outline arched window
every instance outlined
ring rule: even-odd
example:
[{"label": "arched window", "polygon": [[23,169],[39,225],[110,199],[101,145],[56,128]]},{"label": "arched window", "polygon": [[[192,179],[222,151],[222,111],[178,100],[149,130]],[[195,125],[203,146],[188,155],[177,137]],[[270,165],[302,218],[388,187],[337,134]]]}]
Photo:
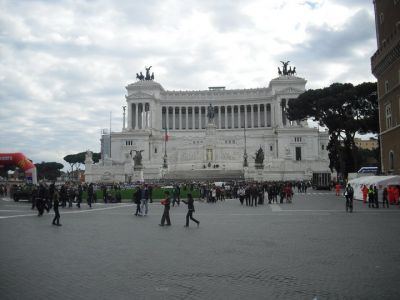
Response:
[{"label": "arched window", "polygon": [[394,170],[394,153],[395,152],[391,151],[389,153],[389,170]]}]

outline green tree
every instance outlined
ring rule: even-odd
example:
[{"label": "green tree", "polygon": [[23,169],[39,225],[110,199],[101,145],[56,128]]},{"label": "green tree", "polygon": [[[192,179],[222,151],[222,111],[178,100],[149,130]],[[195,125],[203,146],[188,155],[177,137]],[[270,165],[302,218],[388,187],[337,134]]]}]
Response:
[{"label": "green tree", "polygon": [[357,164],[355,160],[357,149],[354,143],[354,137],[356,133],[376,133],[379,131],[377,91],[377,87],[376,83],[365,83],[355,86],[350,83],[334,83],[328,87],[320,89],[306,91],[297,98],[289,100],[287,112],[289,120],[303,120],[311,118],[322,126],[327,127],[330,135],[330,140],[327,148],[329,152],[330,166],[331,170],[335,169],[339,172],[346,178],[348,173],[354,171]]},{"label": "green tree", "polygon": [[64,166],[63,164],[55,162],[43,162],[35,164],[35,165],[37,169],[38,179],[42,179],[55,180],[59,177],[61,176],[61,170]]},{"label": "green tree", "polygon": [[[78,153],[68,155],[63,158],[70,166],[71,168],[71,173],[69,174],[73,174],[75,167],[75,170],[78,170],[80,166],[80,165],[85,163],[85,159],[86,151]],[[93,156],[92,156],[94,163],[96,163],[100,160],[101,156],[101,153],[93,153]]]}]

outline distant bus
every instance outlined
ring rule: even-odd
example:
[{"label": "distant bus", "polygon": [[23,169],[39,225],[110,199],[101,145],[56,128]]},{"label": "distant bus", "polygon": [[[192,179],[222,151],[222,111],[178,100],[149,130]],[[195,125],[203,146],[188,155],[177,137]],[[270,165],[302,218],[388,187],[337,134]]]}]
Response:
[{"label": "distant bus", "polygon": [[357,173],[361,173],[372,174],[376,175],[378,171],[378,167],[363,167],[359,169]]},{"label": "distant bus", "polygon": [[313,174],[312,181],[312,185],[314,189],[330,189],[331,187],[331,173],[329,172],[314,172]]}]

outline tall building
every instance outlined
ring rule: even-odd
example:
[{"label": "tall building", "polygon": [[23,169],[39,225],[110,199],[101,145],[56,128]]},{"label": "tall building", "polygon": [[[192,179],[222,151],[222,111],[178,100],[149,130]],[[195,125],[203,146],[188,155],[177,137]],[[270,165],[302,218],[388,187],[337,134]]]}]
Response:
[{"label": "tall building", "polygon": [[381,152],[381,163],[382,173],[389,174],[400,174],[400,75],[400,0],[374,0],[376,30],[377,42],[377,50],[371,58],[371,66],[373,75],[378,79],[378,91],[380,130]]},{"label": "tall building", "polygon": [[[160,84],[154,81],[154,76],[148,76],[128,85],[126,91],[127,122],[123,124],[121,132],[111,132],[111,159],[94,164],[87,163],[85,177],[87,181],[130,181],[158,179],[196,179],[200,180],[215,179],[296,180],[310,179],[313,172],[327,172],[329,163],[327,147],[329,139],[328,133],[308,126],[306,121],[293,122],[286,119],[286,108],[289,99],[298,97],[305,89],[306,80],[291,74],[284,75],[280,71],[280,76],[270,81],[268,87],[248,89],[225,89],[225,87],[211,87],[207,90],[193,91],[167,91]],[[135,171],[136,155],[140,155],[140,171]]]},{"label": "tall building", "polygon": [[357,147],[361,149],[368,150],[373,150],[378,148],[378,140],[374,138],[370,138],[369,140],[365,140],[358,138],[354,138],[354,142]]}]

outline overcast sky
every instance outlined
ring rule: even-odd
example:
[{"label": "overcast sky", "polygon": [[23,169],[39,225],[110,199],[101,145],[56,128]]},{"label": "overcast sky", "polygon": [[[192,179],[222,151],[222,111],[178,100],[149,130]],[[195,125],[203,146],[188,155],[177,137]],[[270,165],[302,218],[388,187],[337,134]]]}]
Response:
[{"label": "overcast sky", "polygon": [[370,58],[376,49],[375,29],[372,0],[199,0],[138,0],[115,1],[0,0],[0,152],[22,152],[35,162],[48,161],[62,162],[65,155],[87,150],[100,151],[100,129],[109,127],[109,116],[112,111],[112,131],[120,131],[122,127],[122,107],[125,103],[126,85],[135,81],[135,74],[151,64],[157,81],[167,90],[201,90],[213,86],[224,86],[228,89],[266,87],[271,79],[276,77],[280,60],[290,60],[300,76],[308,81],[307,88],[322,88],[334,82],[350,82],[354,84],[375,80],[370,71]]}]

